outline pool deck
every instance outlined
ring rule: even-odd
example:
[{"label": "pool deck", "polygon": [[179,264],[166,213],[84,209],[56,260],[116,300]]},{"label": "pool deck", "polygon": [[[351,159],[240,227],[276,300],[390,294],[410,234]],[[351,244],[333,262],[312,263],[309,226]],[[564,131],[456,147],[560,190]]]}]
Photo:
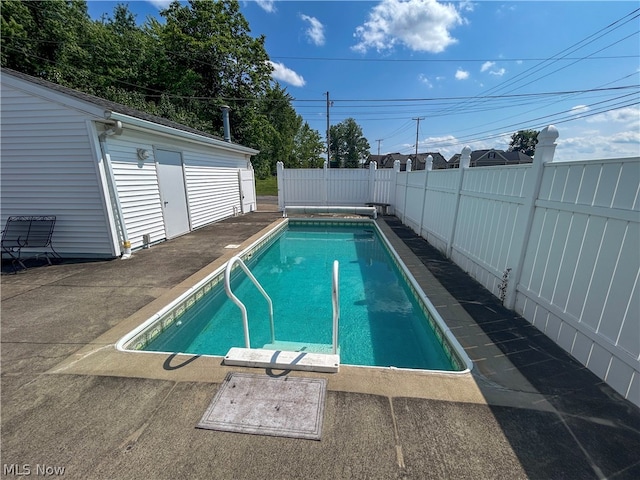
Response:
[{"label": "pool deck", "polygon": [[[29,471],[35,477],[45,467],[64,467],[64,478],[93,479],[396,479],[519,479],[640,478],[640,412],[514,312],[504,309],[497,299],[393,217],[379,217],[378,223],[474,363],[470,374],[428,374],[409,371],[341,366],[339,373],[286,372],[223,366],[220,358],[117,352],[114,345],[122,336],[254,240],[274,222],[282,221],[273,198],[258,198],[258,212],[228,219],[136,253],[128,260],[64,263],[1,276],[1,433],[2,479]],[[228,371],[327,378],[327,391],[322,440],[318,441],[202,430],[195,428]]]}]

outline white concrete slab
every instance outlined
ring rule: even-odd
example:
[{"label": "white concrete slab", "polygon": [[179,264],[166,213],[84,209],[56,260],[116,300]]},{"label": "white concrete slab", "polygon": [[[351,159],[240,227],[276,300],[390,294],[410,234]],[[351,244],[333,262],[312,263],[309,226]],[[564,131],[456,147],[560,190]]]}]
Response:
[{"label": "white concrete slab", "polygon": [[292,370],[309,371],[331,373],[335,373],[339,371],[340,359],[339,355],[316,353],[288,351],[264,349],[251,349],[232,347],[224,358],[225,365]]}]

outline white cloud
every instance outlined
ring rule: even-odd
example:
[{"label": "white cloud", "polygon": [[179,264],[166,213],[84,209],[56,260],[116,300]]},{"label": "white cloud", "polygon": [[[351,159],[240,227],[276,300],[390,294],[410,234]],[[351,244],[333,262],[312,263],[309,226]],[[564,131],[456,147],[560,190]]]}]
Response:
[{"label": "white cloud", "polygon": [[579,132],[576,136],[565,138],[560,137],[558,141],[558,146],[554,157],[554,161],[584,160],[614,158],[637,157],[640,153],[640,131],[636,130],[624,131],[611,134],[603,134],[598,131]]},{"label": "white cloud", "polygon": [[466,0],[464,0],[460,2],[459,7],[460,11],[464,11],[473,12],[475,8],[475,4],[473,2]]},{"label": "white cloud", "polygon": [[503,76],[506,72],[506,68],[502,68],[494,69],[495,65],[496,67],[496,62],[491,61],[487,61],[482,64],[480,71],[483,72],[489,71],[490,76],[491,75],[498,76]]},{"label": "white cloud", "polygon": [[272,13],[276,11],[275,2],[275,0],[256,0],[256,3],[264,10],[269,13]]},{"label": "white cloud", "polygon": [[156,7],[156,8],[161,9],[165,9],[171,4],[172,0],[149,0],[147,1]]},{"label": "white cloud", "polygon": [[294,71],[290,69],[283,64],[270,61],[269,62],[274,69],[271,75],[274,79],[284,82],[296,87],[303,87],[306,83],[303,77]]},{"label": "white cloud", "polygon": [[304,21],[309,22],[309,26],[305,32],[306,36],[310,39],[312,43],[318,46],[324,45],[325,41],[324,30],[324,26],[319,20],[314,17],[308,16],[300,13],[300,18]]},{"label": "white cloud", "polygon": [[469,78],[470,74],[468,71],[463,70],[459,68],[456,72],[455,74],[455,78],[458,80],[465,80]]},{"label": "white cloud", "polygon": [[595,115],[586,119],[588,123],[606,122],[627,123],[636,125],[640,123],[640,107],[626,107]]},{"label": "white cloud", "polygon": [[429,88],[433,88],[433,84],[432,83],[427,76],[423,74],[419,74],[418,77],[419,81],[424,84]]},{"label": "white cloud", "polygon": [[573,107],[572,107],[569,112],[571,115],[575,115],[577,118],[581,117],[585,113],[589,112],[590,108],[586,105],[578,105]]},{"label": "white cloud", "polygon": [[575,114],[576,113],[584,113],[590,110],[588,106],[584,105],[578,105],[573,107],[572,107],[570,111]]},{"label": "white cloud", "polygon": [[516,6],[511,4],[501,4],[496,11],[496,15],[500,17],[502,17],[508,14],[508,13],[515,12],[516,10]]},{"label": "white cloud", "polygon": [[355,51],[363,53],[372,48],[380,52],[390,49],[399,44],[403,45],[412,50],[436,53],[442,52],[449,46],[458,42],[450,34],[450,30],[465,22],[454,5],[439,3],[435,0],[383,0],[369,12],[368,19],[363,25],[357,27],[354,36],[359,42],[351,48]]},{"label": "white cloud", "polygon": [[486,62],[482,64],[480,71],[484,73],[487,69],[488,70],[494,66],[495,66],[495,62],[489,61]]}]

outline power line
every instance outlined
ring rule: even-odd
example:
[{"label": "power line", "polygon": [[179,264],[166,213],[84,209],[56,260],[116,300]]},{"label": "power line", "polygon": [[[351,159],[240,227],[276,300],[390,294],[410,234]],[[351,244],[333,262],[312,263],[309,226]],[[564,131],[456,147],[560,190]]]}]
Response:
[{"label": "power line", "polygon": [[[531,61],[545,61],[549,58],[491,58],[471,59],[467,58],[455,59],[400,59],[378,58],[359,58],[337,57],[309,57],[287,56],[270,56],[271,59],[288,60],[319,61],[359,62],[378,63],[471,63],[500,62],[505,63]],[[596,60],[634,58],[638,58],[638,55],[608,55],[610,56],[586,57],[563,57],[562,60],[583,60],[587,59]]]},{"label": "power line", "polygon": [[[537,64],[527,69],[513,77],[504,81],[497,85],[474,97],[482,99],[487,97],[487,93],[498,92],[523,80],[523,78],[530,79],[530,76],[544,69],[598,39],[608,34],[635,19],[639,16],[638,13],[640,9],[636,9],[611,23],[590,35]],[[541,77],[539,77],[535,80],[539,80],[545,78],[555,72],[555,71]],[[457,111],[464,106],[464,103],[456,107]],[[624,21],[621,25],[615,25]]]}]

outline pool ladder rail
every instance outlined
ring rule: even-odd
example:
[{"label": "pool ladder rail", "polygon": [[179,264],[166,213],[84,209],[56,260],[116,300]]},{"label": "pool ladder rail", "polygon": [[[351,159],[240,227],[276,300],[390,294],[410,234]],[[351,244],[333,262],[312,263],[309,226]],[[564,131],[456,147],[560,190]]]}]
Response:
[{"label": "pool ladder rail", "polygon": [[273,304],[271,299],[264,289],[243,261],[239,256],[233,256],[228,262],[225,271],[225,291],[228,297],[240,308],[242,314],[245,342],[245,346],[247,349],[251,348],[250,345],[247,311],[245,306],[231,290],[230,281],[231,272],[234,264],[238,263],[241,268],[267,301],[269,308],[270,319],[271,337],[272,344],[275,342],[275,333],[273,315]]},{"label": "pool ladder rail", "polygon": [[332,296],[333,318],[332,354],[297,351],[264,349],[251,349],[249,332],[247,311],[245,306],[231,290],[230,279],[233,266],[237,263],[247,275],[263,296],[269,305],[271,336],[271,345],[276,345],[273,312],[273,305],[272,300],[240,257],[235,255],[228,261],[225,271],[225,291],[227,295],[241,310],[245,341],[245,348],[232,347],[225,357],[224,363],[228,365],[297,370],[324,372],[335,372],[339,370],[340,359],[338,351],[338,330],[340,315],[339,282],[339,263],[336,259],[333,264],[332,281]]}]

